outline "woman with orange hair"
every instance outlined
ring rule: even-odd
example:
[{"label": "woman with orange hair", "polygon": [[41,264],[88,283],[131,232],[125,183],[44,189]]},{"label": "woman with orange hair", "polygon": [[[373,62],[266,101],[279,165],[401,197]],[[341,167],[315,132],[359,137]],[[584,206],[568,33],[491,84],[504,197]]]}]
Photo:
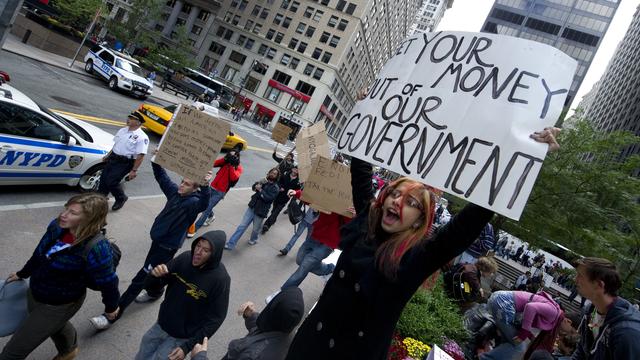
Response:
[{"label": "woman with orange hair", "polygon": [[[430,188],[414,180],[404,177],[389,184],[374,201],[371,183],[372,170],[371,165],[354,157],[351,164],[352,189],[356,218],[342,228],[340,248],[342,252],[332,276],[327,283],[316,305],[299,329],[289,349],[287,359],[386,359],[387,353],[397,321],[405,305],[425,279],[467,248],[478,236],[493,215],[492,211],[470,203],[447,224],[432,233],[432,228],[436,199]],[[559,148],[555,139],[558,129],[546,129],[531,135],[535,140],[548,143],[551,149]]]}]

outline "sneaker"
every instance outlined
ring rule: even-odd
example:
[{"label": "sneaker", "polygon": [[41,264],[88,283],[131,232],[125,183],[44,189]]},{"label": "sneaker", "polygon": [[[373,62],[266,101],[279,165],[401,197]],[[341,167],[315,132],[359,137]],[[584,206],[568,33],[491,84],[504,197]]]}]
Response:
[{"label": "sneaker", "polygon": [[278,257],[279,256],[286,256],[288,254],[288,250],[286,249],[282,249],[280,250],[279,251]]},{"label": "sneaker", "polygon": [[234,248],[229,245],[230,244],[225,244],[224,247],[225,250],[233,250]]},{"label": "sneaker", "polygon": [[253,241],[252,240],[248,241],[248,244],[251,245],[256,245],[257,243],[257,241]]},{"label": "sneaker", "polygon": [[96,330],[103,330],[108,329],[111,325],[111,324],[107,318],[103,315],[98,315],[100,316],[93,317],[89,319],[90,323],[93,325]]},{"label": "sneaker", "polygon": [[72,360],[76,358],[78,354],[79,350],[79,349],[77,346],[76,348],[68,353],[63,355],[59,354],[55,356],[52,360]]},{"label": "sneaker", "polygon": [[189,228],[188,229],[186,237],[189,238],[193,238],[195,235],[196,230],[195,228],[195,224],[191,224]]},{"label": "sneaker", "polygon": [[208,216],[206,220],[204,221],[203,226],[208,226],[215,220],[215,216],[213,213],[209,216]]},{"label": "sneaker", "polygon": [[143,303],[152,302],[158,299],[160,297],[154,297],[148,294],[149,293],[145,290],[144,290],[136,297],[135,302],[138,303]]},{"label": "sneaker", "polygon": [[265,302],[265,304],[269,304],[273,298],[281,292],[281,290],[279,290],[275,292],[266,297]]}]

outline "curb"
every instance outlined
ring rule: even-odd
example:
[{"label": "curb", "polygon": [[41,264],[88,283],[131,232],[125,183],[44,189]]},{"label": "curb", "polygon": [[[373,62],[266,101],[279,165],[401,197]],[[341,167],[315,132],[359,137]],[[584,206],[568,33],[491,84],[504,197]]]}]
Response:
[{"label": "curb", "polygon": [[[40,58],[35,57],[31,56],[5,48],[0,49],[0,50],[33,60],[42,63],[64,70],[70,72],[91,78],[97,78],[92,75],[82,71],[77,71],[72,68],[58,64],[58,63],[49,62]],[[175,105],[176,103],[150,94],[149,98],[152,98]]]}]

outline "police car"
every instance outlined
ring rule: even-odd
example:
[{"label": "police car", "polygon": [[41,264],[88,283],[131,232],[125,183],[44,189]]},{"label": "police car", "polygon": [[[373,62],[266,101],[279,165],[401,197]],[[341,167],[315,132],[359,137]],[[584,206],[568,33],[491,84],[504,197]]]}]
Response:
[{"label": "police car", "polygon": [[121,89],[130,93],[143,99],[152,94],[153,86],[153,82],[146,78],[142,69],[137,65],[138,61],[126,55],[97,44],[93,46],[84,58],[85,66],[85,71],[89,73],[95,73],[107,81],[109,86],[112,90]]},{"label": "police car", "polygon": [[73,118],[59,115],[38,104],[21,92],[10,86],[0,82],[0,185],[59,184],[78,186],[84,191],[96,190],[104,164],[102,159],[113,146],[113,135],[90,124]]}]

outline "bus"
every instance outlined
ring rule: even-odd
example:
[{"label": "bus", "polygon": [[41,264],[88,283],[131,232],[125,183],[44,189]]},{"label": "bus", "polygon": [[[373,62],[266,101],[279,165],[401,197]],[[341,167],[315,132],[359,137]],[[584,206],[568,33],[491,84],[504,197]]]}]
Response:
[{"label": "bus", "polygon": [[223,109],[228,110],[231,108],[235,101],[235,91],[228,86],[196,70],[185,68],[184,70],[185,76],[185,80],[198,87],[202,88],[202,93],[210,95],[214,95],[218,97],[218,101]]}]

